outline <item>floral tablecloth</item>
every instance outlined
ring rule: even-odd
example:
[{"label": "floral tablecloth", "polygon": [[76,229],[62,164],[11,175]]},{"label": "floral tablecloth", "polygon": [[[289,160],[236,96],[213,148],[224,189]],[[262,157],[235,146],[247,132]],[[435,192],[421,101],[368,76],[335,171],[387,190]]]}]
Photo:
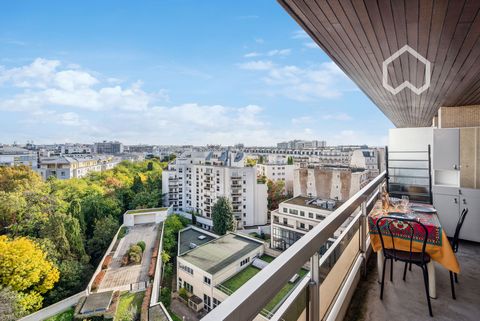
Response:
[{"label": "floral tablecloth", "polygon": [[[424,224],[428,231],[426,251],[432,259],[442,265],[449,270],[453,272],[460,273],[460,268],[457,259],[452,249],[449,241],[445,233],[442,228],[437,214],[409,213],[412,216]],[[387,210],[382,210],[381,201],[378,200],[368,217],[368,222],[371,242],[374,252],[381,250],[381,243],[376,226],[376,223],[379,218],[386,215],[390,212],[399,211],[392,208]],[[402,250],[409,251],[411,230],[404,228],[407,227],[400,222],[390,224],[395,244],[395,248]],[[423,242],[423,230],[414,229],[414,233],[412,247],[414,251],[421,251]],[[388,248],[392,246],[390,237],[384,237],[385,246]],[[390,235],[388,231],[387,234],[381,233],[385,235]]]}]

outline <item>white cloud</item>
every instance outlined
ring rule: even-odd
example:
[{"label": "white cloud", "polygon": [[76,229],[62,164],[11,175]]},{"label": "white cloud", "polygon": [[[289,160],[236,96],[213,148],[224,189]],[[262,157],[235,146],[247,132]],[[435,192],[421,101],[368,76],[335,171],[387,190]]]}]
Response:
[{"label": "white cloud", "polygon": [[291,38],[294,39],[308,39],[309,37],[309,36],[302,28],[301,30],[297,30],[293,32]]},{"label": "white cloud", "polygon": [[265,42],[263,38],[255,38],[254,41],[259,44],[263,44]]},{"label": "white cloud", "polygon": [[308,48],[313,49],[319,48],[319,46],[314,42],[313,41],[309,42],[303,43],[304,46]]},{"label": "white cloud", "polygon": [[313,122],[313,118],[309,116],[302,116],[300,117],[294,118],[291,120],[292,124],[297,125],[308,124]]},{"label": "white cloud", "polygon": [[[166,92],[161,90],[155,94],[145,92],[141,87],[141,82],[137,82],[127,86],[123,86],[109,78],[102,80],[98,79],[88,72],[81,69],[78,65],[62,67],[61,61],[56,60],[49,60],[37,57],[31,64],[15,68],[7,69],[0,66],[0,86],[12,86],[20,90],[20,92],[6,99],[0,99],[0,110],[27,110],[38,109],[50,106],[56,106],[94,110],[110,110],[114,109],[135,110],[144,110],[150,104],[158,100],[169,100]],[[112,82],[117,84],[112,86]]]},{"label": "white cloud", "polygon": [[345,113],[339,113],[337,114],[327,114],[322,116],[322,119],[326,120],[330,120],[347,121],[352,120],[352,117],[349,115]]},{"label": "white cloud", "polygon": [[257,52],[250,52],[244,55],[245,58],[249,58],[261,56],[261,54]]},{"label": "white cloud", "polygon": [[297,101],[311,101],[320,98],[333,98],[340,97],[344,91],[353,89],[354,87],[350,80],[346,76],[337,65],[332,62],[328,62],[315,66],[303,68],[293,65],[282,65],[276,64],[269,60],[257,60],[239,64],[240,68],[264,73],[262,80],[268,87],[266,91],[268,95],[279,96],[284,96]]},{"label": "white cloud", "polygon": [[252,61],[244,63],[239,64],[239,66],[241,69],[250,70],[258,70],[256,71],[263,70],[270,70],[274,67],[273,62],[269,61],[270,60],[263,61],[265,60],[259,60],[257,61]]},{"label": "white cloud", "polygon": [[274,49],[276,50],[272,50],[267,53],[268,56],[285,56],[290,55],[291,51],[291,49]]}]

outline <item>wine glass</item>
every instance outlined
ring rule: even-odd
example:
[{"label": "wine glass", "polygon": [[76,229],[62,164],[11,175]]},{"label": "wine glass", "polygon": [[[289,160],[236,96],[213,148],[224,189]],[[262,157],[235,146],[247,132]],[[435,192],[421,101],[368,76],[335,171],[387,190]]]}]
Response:
[{"label": "wine glass", "polygon": [[402,206],[405,211],[408,211],[409,207],[409,196],[407,195],[403,195],[401,200],[401,204]]}]

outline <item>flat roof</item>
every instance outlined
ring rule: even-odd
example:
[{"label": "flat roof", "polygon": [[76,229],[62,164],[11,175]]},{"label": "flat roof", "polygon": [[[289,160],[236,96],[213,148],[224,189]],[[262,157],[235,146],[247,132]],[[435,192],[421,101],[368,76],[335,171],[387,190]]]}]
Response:
[{"label": "flat roof", "polygon": [[103,311],[106,311],[109,307],[112,299],[113,291],[106,291],[108,292],[94,293],[88,295],[80,311],[81,314],[85,314]]},{"label": "flat roof", "polygon": [[129,210],[125,213],[128,214],[136,214],[152,212],[164,211],[168,209],[169,208],[163,207],[159,208],[151,208],[145,209]]},{"label": "flat roof", "polygon": [[[182,230],[179,234],[179,256],[191,250],[190,245],[192,243],[196,244],[198,247],[214,239],[214,237],[206,233],[200,231],[191,227]],[[204,238],[201,237],[204,236]]]},{"label": "flat roof", "polygon": [[[343,202],[337,201],[339,200],[327,199],[312,197],[297,196],[295,197],[287,200],[281,203],[285,203],[299,206],[303,206],[311,208],[323,210],[328,211],[332,211],[339,207]],[[329,208],[325,208],[310,202],[315,200],[326,201],[334,201],[335,205],[332,210],[328,209]]]},{"label": "flat roof", "polygon": [[233,263],[258,247],[263,247],[263,243],[236,234],[230,233],[217,239],[213,240],[186,253],[181,257],[186,261],[196,266],[210,274],[214,274],[218,272],[222,269]]}]

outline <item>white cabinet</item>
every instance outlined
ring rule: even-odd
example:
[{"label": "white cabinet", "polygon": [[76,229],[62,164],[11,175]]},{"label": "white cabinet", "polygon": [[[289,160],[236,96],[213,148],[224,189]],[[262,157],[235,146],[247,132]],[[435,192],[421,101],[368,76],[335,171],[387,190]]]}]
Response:
[{"label": "white cabinet", "polygon": [[433,198],[433,202],[438,214],[441,225],[448,237],[453,237],[458,220],[460,207],[459,195],[447,194],[440,194],[434,193]]},{"label": "white cabinet", "polygon": [[457,128],[444,128],[440,129],[434,129],[433,141],[434,139],[433,149],[432,166],[434,170],[459,170],[460,160],[460,130]]},{"label": "white cabinet", "polygon": [[469,211],[466,217],[460,234],[460,238],[463,239],[478,242],[480,242],[480,189],[471,189],[461,188],[459,197],[460,207],[460,213],[464,208],[468,208]]}]

